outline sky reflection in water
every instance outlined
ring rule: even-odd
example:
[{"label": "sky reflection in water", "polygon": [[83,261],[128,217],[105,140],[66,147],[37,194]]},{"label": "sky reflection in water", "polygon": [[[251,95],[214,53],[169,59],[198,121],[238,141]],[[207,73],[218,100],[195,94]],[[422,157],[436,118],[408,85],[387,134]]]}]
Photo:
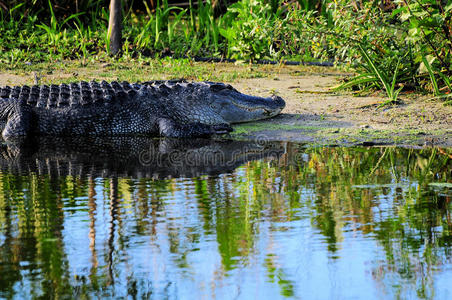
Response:
[{"label": "sky reflection in water", "polygon": [[371,148],[308,148],[295,144],[284,144],[284,153],[271,157],[245,159],[237,169],[224,174],[217,173],[190,178],[156,179],[149,176],[138,177],[70,175],[66,174],[38,175],[36,170],[21,175],[7,170],[0,174],[0,297],[26,298],[55,295],[78,297],[117,297],[201,299],[206,298],[235,299],[275,299],[283,297],[313,299],[340,299],[423,298],[452,299],[452,237],[451,202],[452,162],[450,150],[436,149]]}]

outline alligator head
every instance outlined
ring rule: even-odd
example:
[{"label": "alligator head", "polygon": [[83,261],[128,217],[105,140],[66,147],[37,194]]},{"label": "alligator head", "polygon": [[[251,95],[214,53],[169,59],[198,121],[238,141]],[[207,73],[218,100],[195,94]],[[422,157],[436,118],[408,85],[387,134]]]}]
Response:
[{"label": "alligator head", "polygon": [[285,102],[281,97],[274,95],[271,97],[266,98],[247,95],[239,92],[230,85],[219,83],[207,83],[212,93],[210,105],[213,110],[229,123],[238,123],[258,120],[272,117],[280,113],[285,106]]},{"label": "alligator head", "polygon": [[[193,90],[189,89],[182,89],[187,91],[178,94],[178,99],[174,101],[174,109],[180,117],[184,117],[188,120],[197,121],[207,124],[235,123],[248,122],[273,117],[280,113],[285,106],[285,102],[280,96],[262,97],[251,96],[239,92],[230,85],[221,83],[209,82],[203,82],[198,84],[188,85],[193,87]],[[180,101],[182,98],[187,98],[186,101]]]}]

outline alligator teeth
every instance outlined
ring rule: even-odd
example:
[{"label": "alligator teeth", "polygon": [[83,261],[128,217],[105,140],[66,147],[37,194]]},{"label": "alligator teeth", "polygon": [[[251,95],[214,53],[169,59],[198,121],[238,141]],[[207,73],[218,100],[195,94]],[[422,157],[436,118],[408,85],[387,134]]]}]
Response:
[{"label": "alligator teeth", "polygon": [[260,106],[251,108],[252,107],[245,106],[238,103],[233,100],[231,100],[232,103],[238,107],[242,109],[246,110],[250,112],[255,111],[260,109],[261,110],[266,110],[265,108]]}]

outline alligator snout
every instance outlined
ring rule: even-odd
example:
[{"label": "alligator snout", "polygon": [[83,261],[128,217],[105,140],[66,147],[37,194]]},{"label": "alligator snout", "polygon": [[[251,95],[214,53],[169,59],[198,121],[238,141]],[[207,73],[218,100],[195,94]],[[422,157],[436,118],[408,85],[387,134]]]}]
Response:
[{"label": "alligator snout", "polygon": [[284,100],[280,97],[276,95],[274,95],[271,97],[273,101],[272,105],[273,104],[276,108],[280,108],[282,110],[285,106],[286,104]]},{"label": "alligator snout", "polygon": [[270,117],[279,114],[285,106],[286,103],[285,102],[281,97],[274,95],[272,96],[271,97],[271,102],[270,100],[267,104],[267,107],[263,107],[264,113],[265,115]]}]

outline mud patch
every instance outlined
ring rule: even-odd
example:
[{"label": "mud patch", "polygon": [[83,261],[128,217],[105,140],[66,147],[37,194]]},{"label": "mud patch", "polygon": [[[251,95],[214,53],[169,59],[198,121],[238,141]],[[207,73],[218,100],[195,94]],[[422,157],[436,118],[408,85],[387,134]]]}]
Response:
[{"label": "mud patch", "polygon": [[252,123],[235,126],[235,137],[252,139],[265,137],[270,140],[280,140],[335,145],[423,145],[452,146],[452,107],[443,105],[441,101],[430,101],[427,96],[417,95],[401,95],[404,104],[393,106],[378,107],[385,100],[384,96],[357,97],[347,93],[336,93],[331,90],[337,83],[341,76],[336,74],[326,76],[313,74],[296,75],[290,74],[279,74],[276,78],[243,79],[233,84],[237,89],[247,93],[265,96],[272,94],[277,94],[284,98],[287,104],[281,115],[273,119]]}]

